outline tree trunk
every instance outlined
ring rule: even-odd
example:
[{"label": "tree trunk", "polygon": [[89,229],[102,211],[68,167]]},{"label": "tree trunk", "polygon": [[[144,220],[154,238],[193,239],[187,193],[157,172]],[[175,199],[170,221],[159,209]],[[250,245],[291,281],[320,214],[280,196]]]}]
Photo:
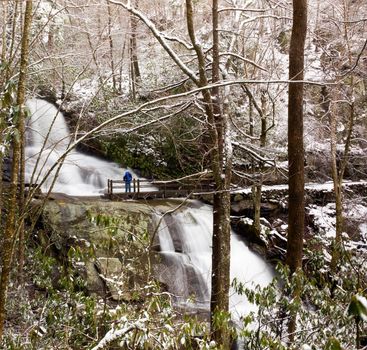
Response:
[{"label": "tree trunk", "polygon": [[[2,152],[0,152],[0,210],[1,218],[3,217],[3,173],[4,157],[4,153]],[[2,116],[0,116],[0,144],[3,144],[3,140],[4,142],[2,135],[3,135],[3,131],[5,128],[5,126],[3,122]],[[0,232],[3,232],[3,224],[2,219],[0,219]]]},{"label": "tree trunk", "polygon": [[[259,165],[259,175],[260,177],[258,183],[255,184],[252,189],[253,193],[254,211],[254,228],[259,236],[261,232],[261,226],[260,222],[261,214],[261,199],[263,179],[264,164],[260,160]],[[266,93],[263,89],[261,92],[261,104],[260,117],[261,121],[260,142],[260,147],[263,148],[266,146],[266,141],[268,129],[267,128],[267,100],[265,95]]]},{"label": "tree trunk", "polygon": [[[12,5],[10,5],[8,9],[12,8],[11,9],[11,19],[9,19],[11,22],[11,32],[7,39],[8,43],[7,45],[8,49],[7,56],[7,62],[13,62],[17,53],[17,34],[19,31],[19,26],[22,26],[21,21],[21,0],[15,0]],[[11,65],[8,65],[6,72],[6,80],[10,78],[13,73],[11,70]]]},{"label": "tree trunk", "polygon": [[[288,135],[289,189],[289,196],[288,233],[288,237],[286,261],[292,274],[298,269],[302,269],[303,240],[304,230],[304,157],[303,132],[303,82],[289,83],[288,106]],[[293,22],[289,56],[289,80],[303,80],[304,76],[304,50],[307,27],[307,0],[293,0]],[[290,320],[288,325],[289,339],[290,344],[293,343],[296,326],[296,313],[292,312],[290,316]],[[300,290],[296,288],[294,297],[298,296]]]},{"label": "tree trunk", "polygon": [[[213,263],[211,307],[211,328],[213,332],[213,339],[217,341],[218,348],[229,349],[229,334],[228,330],[229,314],[228,310],[229,300],[229,291],[230,241],[230,193],[232,149],[228,131],[229,125],[228,119],[221,109],[222,106],[218,89],[206,90],[202,89],[203,103],[207,121],[206,125],[208,136],[208,150],[210,150],[211,167],[216,187],[216,194],[214,195],[213,214]],[[186,18],[188,33],[197,61],[198,76],[184,63],[168,44],[152,22],[144,16],[136,9],[130,6],[130,3],[118,3],[123,7],[142,20],[152,32],[158,41],[177,65],[191,80],[197,86],[201,88],[208,86],[209,82],[206,56],[197,41],[194,26],[192,0],[186,0]],[[213,39],[212,82],[219,81],[219,54],[218,15],[217,0],[213,0]],[[216,322],[221,319],[220,323]]]},{"label": "tree trunk", "polygon": [[[21,156],[21,142],[20,137],[13,137],[13,150],[12,169],[9,199],[9,206],[4,233],[2,252],[2,266],[0,284],[0,340],[2,338],[6,313],[6,302],[7,290],[10,274],[16,227],[17,198],[18,180],[19,164]],[[19,114],[17,124],[18,132],[22,129],[22,125],[24,116],[25,86],[28,62],[29,42],[29,33],[32,17],[32,0],[27,0],[26,5],[21,46],[21,52],[20,67],[17,96],[17,104],[19,107]]]},{"label": "tree trunk", "polygon": [[[267,134],[269,130],[267,124],[267,110],[268,106],[266,96],[266,91],[261,89],[261,105],[258,104],[253,94],[249,88],[244,84],[241,86],[246,93],[249,99],[249,124],[250,122],[249,134],[252,138],[254,135],[254,126],[253,109],[255,108],[260,118],[260,147],[262,148],[266,146],[266,142]],[[253,226],[257,234],[260,235],[261,226],[260,221],[262,183],[263,183],[262,173],[264,169],[264,164],[260,160],[259,163],[252,159],[252,171],[254,175],[259,174],[259,180],[255,182],[252,186],[252,197],[253,203],[254,217]],[[255,166],[258,164],[258,168]]]},{"label": "tree trunk", "polygon": [[[8,21],[8,8],[9,4],[7,2],[3,2],[2,5],[3,24],[2,29],[2,41],[1,60],[1,64],[5,64],[6,60],[6,56],[8,45],[7,39]],[[5,151],[0,151],[0,209],[0,213],[2,218],[3,211],[3,167],[4,157]],[[0,145],[4,145],[4,131],[6,127],[5,119],[5,115],[1,112],[0,119]],[[3,88],[7,81],[6,73],[0,76],[0,83]],[[3,223],[1,218],[0,223],[0,232],[2,232],[3,227]]]},{"label": "tree trunk", "polygon": [[4,63],[5,63],[6,58],[7,44],[7,34],[8,10],[8,6],[7,2],[2,2],[2,14],[3,18],[2,35],[2,43],[1,58],[1,62]]},{"label": "tree trunk", "polygon": [[124,41],[124,42],[122,46],[121,53],[120,61],[119,74],[119,82],[118,91],[121,95],[122,91],[122,86],[124,69],[123,65],[125,53],[127,38],[126,40],[126,35]]},{"label": "tree trunk", "polygon": [[[344,224],[343,209],[343,203],[342,178],[337,178],[334,182],[335,203],[336,209],[336,224],[335,228],[336,234],[334,243],[332,247],[332,257],[330,265],[331,273],[336,273],[338,264],[340,259],[343,241],[342,236],[343,228]],[[333,178],[334,180],[334,175]]]},{"label": "tree trunk", "polygon": [[266,91],[265,90],[261,90],[261,116],[260,114],[261,119],[261,123],[260,142],[260,147],[262,147],[262,148],[266,146],[266,141],[268,129],[267,124],[267,112],[268,107],[266,95]]},{"label": "tree trunk", "polygon": [[261,181],[260,183],[254,184],[252,187],[252,195],[254,214],[254,219],[253,226],[256,231],[256,235],[260,235],[261,229],[261,225],[260,221],[261,215],[261,200],[262,186]]},{"label": "tree trunk", "polygon": [[[137,87],[137,83],[139,83],[141,77],[138,58],[137,53],[137,41],[136,37],[137,27],[137,20],[134,15],[130,14],[130,31],[131,29],[130,38],[130,67],[131,83],[131,87],[132,97],[134,101],[136,98]],[[136,0],[135,4],[136,8],[138,6],[138,2]]]},{"label": "tree trunk", "polygon": [[[339,168],[337,162],[337,123],[336,116],[340,113],[336,108],[336,103],[333,103],[329,116],[331,127],[331,137],[332,174],[334,187],[336,210],[336,234],[334,243],[332,248],[331,273],[333,274],[337,271],[337,267],[340,260],[342,249],[343,240],[342,235],[344,223],[343,210],[343,190],[342,186],[345,172],[349,158],[352,136],[355,120],[355,96],[354,91],[356,82],[353,73],[349,76],[349,84],[345,84],[345,87],[349,85],[349,88],[347,92],[347,97],[349,112],[347,131],[347,136],[344,145],[344,151],[339,163]],[[352,50],[350,46],[349,29],[351,25],[349,13],[349,8],[345,0],[343,3],[343,14],[344,20],[343,24],[344,34],[343,36],[347,54],[349,66],[352,66],[353,62]],[[345,94],[340,100],[344,100]]]},{"label": "tree trunk", "polygon": [[[19,127],[18,127],[20,139],[20,146],[19,173],[18,186],[19,190],[18,195],[19,196],[18,203],[18,210],[19,214],[17,232],[19,233],[18,246],[18,278],[17,280],[20,286],[23,284],[23,272],[25,256],[25,230],[24,223],[26,210],[25,209],[25,112],[22,107],[19,118]],[[23,104],[25,100],[25,97],[23,97]]]},{"label": "tree trunk", "polygon": [[[288,234],[287,257],[286,259],[292,273],[302,266],[303,237],[304,231],[304,156],[303,133],[303,82],[290,82],[289,87],[288,112],[288,140],[289,184],[289,199]],[[293,0],[293,25],[290,45],[289,62],[289,80],[303,80],[304,58],[304,48],[307,26],[307,0]]]},{"label": "tree trunk", "polygon": [[[212,339],[223,349],[230,349],[230,337],[228,325],[229,315],[230,261],[230,197],[231,167],[231,157],[228,153],[227,141],[225,138],[227,126],[222,108],[221,98],[219,88],[213,88],[212,92],[213,110],[217,139],[214,150],[216,154],[212,162],[219,161],[219,166],[213,166],[213,172],[216,183],[217,192],[214,196],[213,205],[213,229],[212,252],[212,279],[211,302],[211,325]],[[213,0],[212,12],[213,20],[213,48],[212,83],[219,81],[219,44],[218,21],[218,0]],[[223,322],[217,322],[222,318]]]},{"label": "tree trunk", "polygon": [[331,111],[330,115],[331,143],[332,173],[334,187],[336,211],[336,224],[335,228],[336,234],[332,249],[332,257],[330,265],[331,273],[333,274],[337,271],[337,267],[340,259],[343,241],[342,234],[344,226],[343,205],[343,189],[342,187],[344,175],[348,160],[355,117],[354,106],[353,101],[350,105],[348,132],[344,147],[344,152],[338,170],[337,161],[337,129],[336,112]]},{"label": "tree trunk", "polygon": [[115,70],[114,61],[113,51],[114,47],[113,48],[112,28],[112,18],[111,5],[109,1],[107,0],[108,18],[108,33],[110,52],[110,61],[112,76],[113,89],[115,93],[117,91],[117,87]]}]

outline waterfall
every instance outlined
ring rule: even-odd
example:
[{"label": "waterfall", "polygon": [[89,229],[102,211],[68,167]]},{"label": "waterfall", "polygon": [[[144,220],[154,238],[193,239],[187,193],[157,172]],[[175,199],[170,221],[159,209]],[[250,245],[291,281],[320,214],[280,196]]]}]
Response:
[{"label": "waterfall", "polygon": [[[207,313],[210,303],[211,268],[212,214],[212,207],[196,201],[191,201],[189,206],[172,214],[154,218],[156,223],[160,222],[158,236],[161,259],[156,268],[156,273],[159,279],[168,286],[169,291],[173,294],[177,305],[182,306],[187,310],[192,307],[194,312],[201,310]],[[27,126],[25,155],[26,153],[26,182],[30,182],[33,176],[33,183],[38,183],[50,168],[56,163],[72,141],[63,115],[51,103],[38,99],[33,99],[26,102],[32,114]],[[95,195],[103,192],[108,178],[116,179],[121,178],[124,171],[115,163],[109,162],[72,150],[67,156],[61,168],[52,191],[75,195]],[[257,284],[264,286],[270,282],[273,276],[271,268],[257,255],[249,250],[239,236],[232,232],[231,237],[231,279],[236,278],[247,286],[251,287]],[[247,302],[245,296],[238,295],[232,289],[230,300],[231,315],[235,319],[254,309],[254,305]],[[53,180],[53,173],[42,186],[42,191],[47,191]]]},{"label": "waterfall", "polygon": [[[212,216],[213,207],[193,201],[191,207],[163,217],[159,227],[158,234],[162,260],[158,273],[158,277],[164,284],[168,285],[176,303],[181,306],[198,309],[209,310],[211,281],[211,271]],[[273,277],[273,272],[270,266],[259,256],[248,248],[242,239],[236,233],[231,232],[231,264],[230,268],[231,280],[235,278],[249,288],[259,285],[263,287],[269,284]],[[230,309],[233,320],[237,320],[243,315],[256,310],[256,306],[248,302],[244,295],[239,295],[232,289],[230,295]]]},{"label": "waterfall", "polygon": [[[58,161],[61,155],[65,152],[72,141],[69,130],[63,115],[55,106],[41,99],[32,99],[26,102],[31,113],[31,117],[27,124],[25,153],[26,159],[26,165],[25,182],[39,183],[43,178],[51,167]],[[121,179],[125,169],[123,169],[115,163],[106,161],[83,153],[76,150],[72,150],[65,159],[57,177],[55,184],[51,191],[81,196],[92,195],[98,195],[104,192],[108,178],[115,179]],[[51,185],[55,175],[55,170],[47,179],[42,187],[42,191],[47,191]]]}]

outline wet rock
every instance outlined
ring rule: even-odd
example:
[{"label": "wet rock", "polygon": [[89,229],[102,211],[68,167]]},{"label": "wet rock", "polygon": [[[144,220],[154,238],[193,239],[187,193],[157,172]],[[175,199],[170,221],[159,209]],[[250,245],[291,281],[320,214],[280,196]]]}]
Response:
[{"label": "wet rock", "polygon": [[110,296],[113,300],[118,301],[124,300],[125,301],[130,301],[132,298],[131,294],[128,289],[128,283],[126,283],[126,274],[124,274],[124,269],[122,264],[118,258],[100,257],[96,259],[95,265],[99,272],[102,279],[105,283]]},{"label": "wet rock", "polygon": [[[152,212],[172,209],[177,203],[167,203],[163,201],[157,202],[151,201],[149,205],[133,201],[111,202],[100,199],[81,199],[64,196],[54,196],[53,200],[45,203],[40,224],[43,228],[38,231],[41,235],[38,239],[40,243],[53,248],[53,253],[62,265],[73,266],[75,273],[81,276],[86,283],[86,287],[90,293],[104,296],[106,292],[115,300],[131,300],[132,295],[125,291],[136,288],[146,280],[147,266],[147,252],[140,254],[138,261],[140,271],[138,277],[132,273],[122,273],[122,266],[129,263],[129,259],[138,253],[135,249],[126,249],[135,237],[141,237],[154,230],[154,224],[152,218]],[[120,280],[116,284],[123,283],[121,288],[122,294],[108,279],[120,276]],[[73,258],[74,254],[82,256],[82,260]],[[157,239],[155,245],[157,249]]]},{"label": "wet rock", "polygon": [[262,239],[262,238],[256,231],[251,220],[245,218],[237,221],[235,225],[235,231],[241,235],[247,241],[250,246],[255,246],[255,245],[263,247],[266,247],[266,241]]},{"label": "wet rock", "polygon": [[85,281],[87,290],[92,294],[103,295],[106,293],[106,287],[101,278],[97,270],[96,269],[94,262],[90,261],[88,261],[88,262],[80,264],[76,264],[74,267],[78,273],[83,279]]},{"label": "wet rock", "polygon": [[251,215],[251,213],[253,210],[253,201],[248,199],[247,200],[243,199],[231,203],[231,211],[233,215]]}]

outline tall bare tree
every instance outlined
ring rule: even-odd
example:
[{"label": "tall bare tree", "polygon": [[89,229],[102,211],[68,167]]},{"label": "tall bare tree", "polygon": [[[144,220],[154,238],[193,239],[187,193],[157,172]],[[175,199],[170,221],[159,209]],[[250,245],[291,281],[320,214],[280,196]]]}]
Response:
[{"label": "tall bare tree", "polygon": [[[334,89],[334,96],[329,96],[329,109],[328,113],[330,124],[331,165],[334,188],[336,213],[335,240],[332,248],[331,271],[334,274],[340,261],[343,243],[343,239],[342,234],[344,229],[343,196],[343,185],[344,177],[349,161],[353,138],[353,133],[358,112],[356,101],[356,93],[357,87],[361,80],[356,71],[359,59],[362,53],[367,46],[367,41],[366,39],[361,50],[353,53],[354,49],[351,46],[352,38],[361,34],[360,23],[352,24],[354,18],[350,12],[346,1],[342,1],[340,8],[341,19],[342,25],[337,27],[343,41],[344,45],[339,45],[339,62],[335,62],[335,70],[336,76],[342,77],[341,82]],[[344,144],[343,151],[339,153],[336,148],[341,142],[338,136],[338,123],[342,122],[338,115],[344,116],[345,133],[343,139]]]},{"label": "tall bare tree", "polygon": [[[212,89],[211,95],[212,107],[212,111],[207,111],[207,115],[211,118],[210,123],[214,122],[215,129],[211,132],[216,138],[213,151],[212,167],[217,191],[214,195],[213,204],[214,216],[212,254],[212,278],[211,301],[211,329],[213,339],[225,349],[229,348],[229,333],[225,325],[217,322],[218,314],[223,315],[228,317],[229,309],[230,264],[230,188],[232,167],[229,141],[226,134],[228,130],[228,126],[219,88],[217,87]],[[219,27],[218,0],[213,0],[212,5],[212,27],[213,43],[212,82],[215,83],[220,80],[220,73],[219,66],[220,62],[219,41]],[[205,66],[201,66],[200,69],[205,69]]]},{"label": "tall bare tree", "polygon": [[117,89],[116,74],[115,70],[114,57],[114,44],[112,34],[112,15],[111,4],[107,1],[108,18],[108,22],[107,29],[109,42],[110,52],[110,62],[112,77],[112,83],[113,89],[116,93]]},{"label": "tall bare tree", "polygon": [[304,85],[302,81],[304,77],[304,49],[307,26],[307,0],[293,0],[293,23],[289,57],[289,78],[291,81],[289,85],[288,106],[288,151],[289,173],[289,201],[288,232],[287,262],[292,273],[302,266],[302,259],[304,224],[304,153],[303,130],[303,89]]},{"label": "tall bare tree", "polygon": [[[138,23],[137,19],[134,15],[130,14],[130,38],[129,42],[130,60],[130,74],[131,84],[130,82],[132,98],[134,101],[136,98],[137,88],[141,78],[138,56],[137,51],[137,29]],[[138,0],[135,0],[134,4],[137,9],[138,7]]]},{"label": "tall bare tree", "polygon": [[[202,109],[205,114],[207,131],[209,136],[207,139],[212,171],[216,188],[213,207],[213,261],[211,312],[213,339],[224,349],[229,348],[228,314],[229,296],[230,240],[230,193],[232,149],[228,131],[228,121],[224,112],[219,89],[205,89],[211,79],[216,83],[219,79],[219,61],[220,55],[219,50],[218,17],[218,0],[212,0],[212,21],[213,49],[211,78],[207,68],[208,63],[204,50],[197,39],[197,35],[194,23],[194,9],[192,0],[186,0],[186,15],[187,31],[191,46],[190,49],[194,51],[196,58],[196,71],[191,70],[189,66],[184,63],[168,43],[166,38],[159,31],[153,22],[137,9],[131,6],[129,2],[109,0],[113,3],[120,5],[142,20],[175,63],[191,80],[197,87],[202,88]],[[222,324],[217,320],[223,320]]]},{"label": "tall bare tree", "polygon": [[[289,80],[291,81],[289,85],[288,104],[288,135],[289,189],[288,240],[286,261],[290,268],[291,274],[302,268],[304,225],[304,149],[303,120],[303,99],[304,85],[302,81],[304,77],[304,50],[307,28],[307,0],[293,0],[293,22],[289,56]],[[296,315],[292,314],[290,320],[288,329],[289,333],[290,343],[294,338],[294,334],[296,327]]]},{"label": "tall bare tree", "polygon": [[16,218],[18,205],[17,200],[19,173],[20,166],[22,141],[20,136],[24,130],[24,116],[25,90],[27,73],[29,49],[29,35],[32,18],[32,0],[27,0],[25,9],[23,30],[22,34],[20,66],[17,95],[17,103],[18,109],[16,115],[14,115],[17,131],[14,136],[12,141],[13,151],[11,175],[10,192],[8,201],[8,210],[3,238],[3,242],[1,262],[0,297],[0,339],[2,338],[6,313],[6,306],[7,290],[9,281],[14,244],[16,236],[17,226]]}]

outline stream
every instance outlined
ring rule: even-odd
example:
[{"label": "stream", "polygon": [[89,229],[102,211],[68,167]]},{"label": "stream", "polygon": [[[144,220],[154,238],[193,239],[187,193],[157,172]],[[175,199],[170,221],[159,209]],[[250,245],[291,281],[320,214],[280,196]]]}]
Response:
[{"label": "stream", "polygon": [[[188,310],[209,310],[210,301],[211,269],[211,249],[213,218],[212,207],[193,200],[190,206],[165,216],[161,221],[158,232],[161,260],[158,278],[166,284],[173,296],[176,304]],[[39,183],[49,170],[65,151],[73,139],[63,115],[56,107],[45,101],[38,99],[31,99],[27,104],[31,111],[32,116],[27,126],[26,143],[26,182]],[[105,187],[108,178],[115,179],[121,178],[124,171],[117,163],[109,162],[74,150],[69,153],[64,161],[54,183],[55,171],[48,175],[46,180],[42,186],[42,191],[48,191],[53,183],[52,192],[59,192],[74,196],[89,195],[87,196],[99,195],[105,191]],[[243,240],[232,231],[231,240],[231,279],[235,278],[249,288],[258,284],[263,287],[269,284],[273,277],[273,270],[261,257],[249,250]],[[230,299],[230,308],[233,320],[239,321],[240,317],[255,309],[255,306],[249,303],[244,296],[238,295],[232,288]],[[157,224],[160,220],[159,214],[155,214],[154,220]]]}]

